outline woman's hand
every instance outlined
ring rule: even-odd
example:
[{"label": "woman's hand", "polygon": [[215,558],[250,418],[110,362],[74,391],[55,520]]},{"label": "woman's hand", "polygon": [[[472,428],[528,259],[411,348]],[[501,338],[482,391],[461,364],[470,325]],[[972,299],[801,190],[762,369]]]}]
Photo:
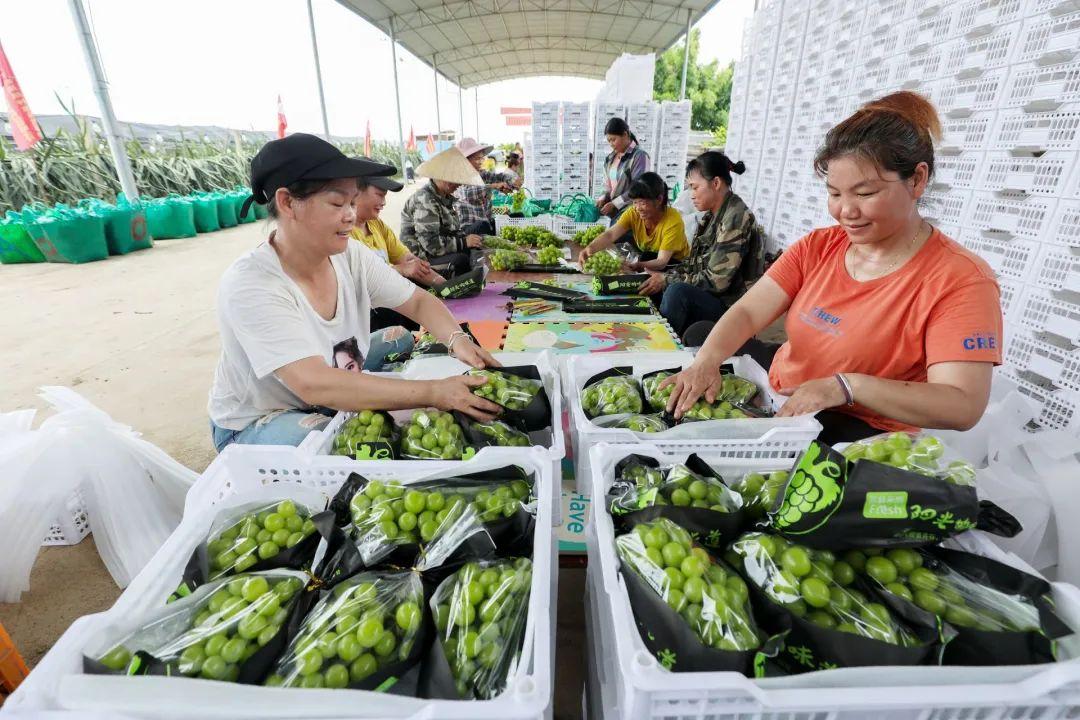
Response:
[{"label": "woman's hand", "polygon": [[597,252],[591,246],[587,246],[582,248],[578,255],[578,261],[583,264],[588,258]]},{"label": "woman's hand", "polygon": [[607,216],[611,216],[615,214],[617,210],[616,206],[611,202],[606,202],[600,209],[601,214]]},{"label": "woman's hand", "polygon": [[649,276],[647,280],[640,285],[638,289],[638,294],[649,296],[662,292],[666,286],[666,279],[665,274],[649,270],[651,271],[647,271]]},{"label": "woman's hand", "polygon": [[680,419],[704,395],[708,403],[715,403],[716,396],[722,385],[720,365],[695,361],[690,367],[663,380],[659,387],[663,389],[669,386],[674,386],[666,408],[676,419]]},{"label": "woman's hand", "polygon": [[808,381],[794,388],[779,390],[779,394],[786,396],[790,398],[777,413],[776,417],[787,417],[817,413],[822,410],[846,404],[847,399],[839,382],[836,377],[827,377]]},{"label": "woman's hand", "polygon": [[475,249],[481,248],[483,245],[481,236],[477,234],[470,234],[466,236],[466,241],[467,247]]},{"label": "woman's hand", "polygon": [[627,263],[626,267],[632,272],[639,272],[644,268],[643,262],[639,261],[635,261],[633,262]]},{"label": "woman's hand", "polygon": [[608,202],[604,196],[600,198],[596,199],[594,204],[598,208],[603,208],[604,206]]},{"label": "woman's hand", "polygon": [[457,359],[475,368],[496,367],[501,367],[501,363],[494,359],[488,351],[478,346],[466,337],[459,337],[454,343],[452,355]]},{"label": "woman's hand", "polygon": [[459,375],[439,380],[432,381],[432,404],[437,408],[444,411],[460,411],[474,419],[484,422],[494,419],[501,411],[501,407],[474,394],[471,389],[481,386],[486,382],[486,378],[467,375]]}]

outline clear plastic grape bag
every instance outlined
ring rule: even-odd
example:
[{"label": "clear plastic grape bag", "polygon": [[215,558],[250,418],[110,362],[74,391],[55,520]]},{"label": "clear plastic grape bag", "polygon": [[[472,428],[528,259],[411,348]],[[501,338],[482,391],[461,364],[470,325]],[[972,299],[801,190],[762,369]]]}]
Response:
[{"label": "clear plastic grape bag", "polygon": [[866,459],[924,475],[939,478],[958,486],[976,487],[976,471],[972,464],[953,453],[949,453],[939,438],[927,433],[894,432],[875,436],[850,444],[841,451],[849,461]]},{"label": "clear plastic grape bag", "polygon": [[786,486],[790,475],[789,469],[778,469],[772,470],[762,470],[745,473],[737,480],[730,485],[731,489],[742,497],[744,505],[749,516],[753,519],[760,519],[771,509],[775,506]]},{"label": "clear plastic grape bag", "polygon": [[684,463],[661,466],[656,459],[634,454],[622,459],[615,466],[615,478],[607,494],[606,505],[617,527],[622,530],[663,517],[688,530],[695,541],[713,549],[725,547],[748,527],[748,520],[743,510],[743,499],[725,485],[721,476],[697,455],[690,455]]},{"label": "clear plastic grape bag", "polygon": [[400,434],[392,418],[387,412],[364,410],[359,412],[343,424],[339,433],[335,436],[332,453],[336,455],[343,455],[359,459],[389,459],[397,456],[397,448],[400,442]]},{"label": "clear plastic grape bag", "polygon": [[615,367],[593,376],[585,383],[581,397],[582,408],[589,419],[607,415],[626,414],[624,413],[641,414],[643,407],[640,385],[632,375],[632,367]]},{"label": "clear plastic grape bag", "polygon": [[100,637],[90,645],[111,648],[105,652],[91,652],[84,662],[87,672],[112,672],[133,675],[175,675],[248,684],[260,683],[284,646],[286,630],[296,604],[308,600],[303,591],[307,576],[296,571],[272,570],[216,580],[200,587],[190,595],[155,611],[134,631],[114,642]]},{"label": "clear plastic grape bag", "polygon": [[[871,587],[860,582],[852,565],[828,550],[814,550],[772,535],[751,531],[733,543],[726,557],[740,569],[766,603],[774,620],[788,623],[791,629],[787,642],[789,648],[798,647],[802,650],[785,658],[788,672],[801,672],[821,668],[820,662],[833,666],[937,664],[940,652],[938,625],[933,616],[914,607],[907,607],[874,593]],[[817,658],[819,664],[803,662],[806,656]]]},{"label": "clear plastic grape bag", "polygon": [[622,575],[643,642],[668,671],[736,670],[752,675],[756,650],[762,646],[765,636],[758,628],[751,610],[747,585],[741,577],[692,541],[690,532],[664,517],[639,525],[631,531],[616,537],[616,551],[622,563]]},{"label": "clear plastic grape bag", "polygon": [[497,370],[485,369],[474,369],[465,373],[475,377],[482,377],[486,379],[485,384],[472,390],[474,394],[511,410],[524,410],[543,387],[542,381],[535,379],[526,378]]},{"label": "clear plastic grape bag", "polygon": [[534,444],[527,433],[504,422],[497,420],[485,422],[472,422],[465,419],[463,426],[471,444],[477,447],[489,446],[506,447],[530,447]]},{"label": "clear plastic grape bag", "polygon": [[520,662],[532,580],[532,563],[527,557],[468,562],[438,586],[429,603],[435,621],[436,641],[432,645],[421,686],[421,694],[426,697],[485,700],[495,698],[505,690],[509,678],[515,673]]},{"label": "clear plastic grape bag", "polygon": [[[722,375],[722,385],[716,396],[714,403],[710,404],[703,398],[699,399],[684,416],[692,420],[735,419],[746,417],[760,417],[764,412],[750,405],[760,392],[758,386],[751,381],[733,374],[729,364],[721,367]],[[675,368],[655,371],[643,375],[641,384],[648,405],[655,411],[664,411],[674,388],[673,384],[661,388],[663,381],[681,371],[683,368]]]},{"label": "clear plastic grape bag", "polygon": [[660,432],[670,429],[670,425],[661,413],[654,414],[623,414],[604,416],[594,422],[597,427],[626,429],[635,432],[649,434]]},{"label": "clear plastic grape bag", "polygon": [[360,573],[338,583],[325,593],[307,615],[264,683],[268,686],[311,688],[351,688],[382,691],[403,689],[397,684],[419,661],[423,653],[424,589],[420,574],[412,571],[371,571]]},{"label": "clear plastic grape bag", "polygon": [[935,615],[955,629],[958,634],[945,649],[945,664],[974,665],[1011,665],[1053,662],[1056,656],[1056,639],[1072,632],[1054,613],[1049,584],[1042,579],[989,559],[965,552],[941,548],[929,548],[923,550],[895,549],[882,553],[876,550],[847,552],[844,556],[856,570],[870,578],[883,590]]},{"label": "clear plastic grape bag", "polygon": [[415,411],[402,429],[401,454],[402,459],[437,460],[456,460],[467,459],[473,455],[475,451],[466,445],[464,432],[451,413],[432,409]]}]

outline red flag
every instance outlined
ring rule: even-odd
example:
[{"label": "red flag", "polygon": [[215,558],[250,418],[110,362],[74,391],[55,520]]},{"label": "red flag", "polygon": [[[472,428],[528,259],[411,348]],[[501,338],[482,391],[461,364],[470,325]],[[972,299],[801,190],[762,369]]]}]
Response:
[{"label": "red flag", "polygon": [[410,126],[410,131],[408,140],[406,144],[406,151],[416,151],[417,148],[414,131],[412,126]]},{"label": "red flag", "polygon": [[370,158],[372,153],[372,141],[370,123],[370,118],[367,121],[364,143],[364,155]]},{"label": "red flag", "polygon": [[41,131],[22,93],[13,71],[2,46],[0,46],[0,84],[2,84],[5,98],[8,109],[13,138],[18,149],[27,150],[32,147],[42,139]]},{"label": "red flag", "polygon": [[285,137],[285,132],[287,128],[287,123],[280,94],[277,99],[277,136],[279,139]]},{"label": "red flag", "polygon": [[426,150],[429,155],[434,154],[436,150],[436,145],[434,141],[433,136],[429,134],[426,141]]}]

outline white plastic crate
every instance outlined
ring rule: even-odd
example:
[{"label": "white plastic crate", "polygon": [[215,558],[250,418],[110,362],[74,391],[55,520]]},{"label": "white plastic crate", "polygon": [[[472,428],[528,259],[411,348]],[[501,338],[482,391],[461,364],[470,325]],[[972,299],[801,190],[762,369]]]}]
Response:
[{"label": "white plastic crate", "polygon": [[1051,382],[1056,388],[1066,390],[1074,394],[1080,394],[1080,350],[1066,344],[1050,342],[1025,329],[1019,329],[1010,334],[1007,345],[1005,359],[1007,363],[1015,368],[1033,373]]},{"label": "white plastic crate", "polygon": [[848,93],[855,95],[863,103],[885,95],[898,88],[898,84],[894,80],[897,66],[907,61],[903,55],[882,59],[881,62],[852,73]]},{"label": "white plastic crate", "polygon": [[502,228],[507,226],[518,227],[539,227],[548,230],[552,230],[552,216],[548,214],[528,218],[526,217],[512,217],[505,215],[494,215],[496,232],[501,232]]},{"label": "white plastic crate", "polygon": [[1048,198],[1023,195],[975,192],[964,223],[973,230],[1001,233],[1023,238],[1040,239],[1050,226],[1053,217],[1056,201]]},{"label": "white plastic crate", "polygon": [[1080,412],[1077,412],[1079,403],[1076,395],[1070,391],[1053,389],[1052,383],[1037,374],[1003,365],[995,371],[1017,384],[1020,392],[1035,401],[1041,407],[1036,423],[1041,427],[1048,429],[1057,429],[1075,431],[1080,427]]},{"label": "white plastic crate", "polygon": [[945,224],[955,224],[959,225],[970,202],[971,193],[963,189],[951,190],[935,190],[925,193],[921,201],[922,213],[927,220],[936,225]]},{"label": "white plastic crate", "polygon": [[993,233],[982,233],[968,229],[964,229],[957,241],[983,258],[991,267],[999,277],[1025,282],[1038,256],[1039,244],[1035,241],[1013,238],[1005,239]]},{"label": "white plastic crate", "polygon": [[1044,152],[1052,150],[1070,151],[1080,149],[1080,103],[1067,103],[1052,111],[1028,113],[1018,109],[1010,110],[1002,110],[999,114],[987,148],[993,150],[1020,150],[1034,152]]},{"label": "white plastic crate", "polygon": [[1057,152],[1049,152],[1038,157],[1013,155],[1006,152],[998,151],[989,153],[983,168],[980,182],[982,190],[1020,192],[1043,196],[1056,197],[1062,193],[1076,164],[1076,154]]},{"label": "white plastic crate", "polygon": [[917,9],[916,4],[906,0],[884,0],[883,2],[877,3],[871,12],[867,12],[863,29],[863,33],[880,38],[894,28],[898,27],[903,22],[913,18]]},{"label": "white plastic crate", "polygon": [[897,87],[921,92],[925,95],[932,94],[927,88],[930,81],[948,74],[948,70],[946,54],[947,46],[943,44],[925,44],[912,51],[900,62],[894,67],[890,82]]},{"label": "white plastic crate", "polygon": [[1042,237],[1043,241],[1065,247],[1070,247],[1079,244],[1077,239],[1080,238],[1080,201],[1063,199],[1059,201],[1048,230]]},{"label": "white plastic crate", "polygon": [[984,71],[1009,65],[1021,30],[1021,22],[1015,22],[996,27],[989,34],[962,37],[948,43],[947,60],[946,66],[950,74],[960,77],[972,77],[980,75]]},{"label": "white plastic crate", "polygon": [[[554,477],[561,478],[562,459],[566,456],[565,436],[562,423],[563,409],[563,399],[560,374],[552,356],[543,353],[493,353],[494,357],[505,366],[524,365],[536,365],[551,403],[551,448],[538,448],[548,460]],[[440,379],[462,374],[468,370],[469,366],[449,356],[419,357],[410,361],[399,375],[403,379],[424,380]],[[354,413],[338,412],[323,430],[310,432],[297,449],[306,456],[328,456],[332,454],[334,439],[343,425]],[[479,449],[475,457],[480,458],[505,448],[487,447]],[[345,465],[364,462],[345,457],[337,456]],[[557,484],[553,501],[557,501],[561,490]],[[412,411],[401,411],[408,415]]]},{"label": "white plastic crate", "polygon": [[960,5],[957,14],[954,29],[957,34],[968,35],[983,35],[989,33],[997,26],[1015,21],[1022,20],[1027,9],[1027,0],[969,0]]},{"label": "white plastic crate", "polygon": [[[885,59],[907,51],[903,44],[915,23],[914,16],[910,16],[895,23],[887,23],[879,26],[871,32],[863,33],[859,45],[859,50],[856,60],[861,67],[856,68],[855,74],[861,73],[863,68],[878,65]],[[912,11],[916,6],[908,0],[901,0],[906,11]],[[867,23],[873,23],[879,17],[876,12],[869,12],[867,16]]]},{"label": "white plastic crate", "polygon": [[62,511],[57,514],[55,521],[50,527],[47,534],[43,540],[42,545],[47,546],[63,546],[79,544],[90,532],[90,526],[87,514],[85,501],[80,488],[69,496]]},{"label": "white plastic crate", "polygon": [[794,222],[788,221],[782,221],[778,218],[773,225],[770,237],[773,243],[773,247],[769,248],[770,253],[781,249],[785,249],[790,246],[799,239],[803,235],[796,228]]},{"label": "white plastic crate", "polygon": [[992,111],[983,111],[960,117],[947,117],[942,119],[942,127],[943,135],[940,145],[940,150],[944,152],[977,152],[986,149],[992,137],[996,114]]},{"label": "white plastic crate", "polygon": [[1074,12],[1080,11],[1080,0],[1029,0],[1030,4],[1028,11],[1029,16],[1036,16],[1046,14],[1057,16]]},{"label": "white plastic crate", "polygon": [[990,70],[977,77],[960,79],[950,78],[941,82],[933,98],[939,112],[946,116],[963,117],[975,112],[992,111],[997,108],[1009,72],[1007,68],[1000,68],[996,70]]},{"label": "white plastic crate", "polygon": [[1011,309],[1015,306],[1022,291],[1023,286],[1021,282],[1017,281],[999,278],[998,282],[1000,293],[1000,300],[1003,319],[1007,322],[1010,316]]},{"label": "white plastic crate", "polygon": [[955,28],[958,18],[958,11],[962,6],[959,2],[942,3],[930,4],[924,8],[916,10],[916,15],[914,21],[907,29],[907,33],[904,38],[903,45],[909,53],[916,53],[940,44],[942,40],[952,37],[956,34]]},{"label": "white plastic crate", "polygon": [[[589,561],[587,581],[588,689],[592,720],[866,720],[871,717],[886,720],[1064,720],[1080,709],[1080,661],[1066,652],[1071,659],[1049,665],[1001,667],[879,667],[851,668],[756,680],[735,672],[668,672],[642,643],[620,572],[620,562],[614,546],[614,526],[609,514],[597,508],[591,515],[586,534]],[[664,460],[683,460],[685,455],[664,455],[648,445],[626,447],[599,446],[592,451],[599,470],[592,480],[594,494],[605,493],[612,482],[605,476],[615,462],[629,452],[656,456]],[[1080,625],[1080,592],[1072,585],[1053,583],[1053,599],[1064,620],[1074,627]],[[747,463],[720,455],[703,455],[724,477],[777,468],[767,463]],[[975,531],[961,540],[963,548],[1012,565],[1017,562]]]},{"label": "white plastic crate", "polygon": [[[292,448],[232,445],[219,455],[189,492],[184,520],[109,610],[79,619],[61,637],[7,702],[4,710],[32,714],[46,710],[71,710],[71,717],[88,717],[95,713],[123,713],[127,716],[171,720],[236,717],[305,718],[351,717],[446,720],[499,719],[540,720],[551,717],[553,694],[557,541],[552,530],[552,475],[543,454],[519,449],[460,464],[434,462],[342,464],[339,458],[304,458]],[[178,584],[190,554],[209,531],[214,514],[208,510],[238,495],[304,498],[332,495],[353,470],[377,479],[398,479],[405,483],[515,464],[534,474],[538,491],[532,584],[520,665],[512,674],[505,692],[493,700],[471,702],[417,699],[359,690],[314,691],[301,689],[267,688],[176,677],[136,677],[83,674],[82,653],[105,630],[132,628],[138,618],[163,604]]]},{"label": "white plastic crate", "polygon": [[1075,60],[1080,56],[1080,11],[1075,11],[1067,14],[1031,17],[1023,23],[1023,31],[1019,38],[1016,61],[1021,62],[1033,61],[1040,65],[1047,65]]},{"label": "white plastic crate", "polygon": [[1080,347],[1080,302],[1076,295],[1065,292],[1055,292],[1036,287],[1026,287],[1011,316],[1011,320],[1035,332],[1053,334],[1075,345]]},{"label": "white plastic crate", "polygon": [[1054,110],[1064,103],[1080,103],[1080,61],[1073,61],[1044,67],[1032,62],[1029,66],[1014,68],[1011,72],[1006,90],[1003,107],[1020,108],[1030,111],[1043,111]]},{"label": "white plastic crate", "polygon": [[860,33],[865,15],[863,6],[852,3],[839,4],[838,9],[831,22],[832,33],[820,39],[832,39],[831,48],[836,49],[846,47],[850,45],[858,46]]},{"label": "white plastic crate", "polygon": [[[792,418],[765,418],[709,421],[710,425],[703,432],[701,423],[687,423],[659,434],[648,435],[648,441],[667,452],[724,452],[734,457],[791,460],[821,431],[821,425],[811,415]],[[565,387],[578,493],[588,493],[589,463],[588,448],[602,442],[617,445],[643,442],[638,435],[629,430],[597,427],[585,415],[580,398],[585,383],[590,377],[611,367],[630,366],[638,379],[642,374],[663,369],[688,366],[694,357],[688,352],[666,353],[612,353],[571,356],[568,362]],[[731,359],[736,374],[756,383],[762,391],[761,396],[772,411],[780,408],[786,399],[770,389],[767,372],[748,356],[739,356]],[[720,437],[705,439],[700,436],[715,432]]]},{"label": "white plastic crate", "polygon": [[980,176],[980,171],[984,158],[984,154],[977,152],[969,152],[953,155],[937,154],[934,160],[934,174],[932,182],[935,187],[944,186],[950,189],[967,190],[974,189]]},{"label": "white plastic crate", "polygon": [[586,222],[576,222],[563,216],[557,215],[552,215],[551,231],[558,237],[563,240],[569,240],[578,232],[587,229],[592,226],[597,225],[607,228],[611,220],[603,216],[598,220],[592,223]]}]

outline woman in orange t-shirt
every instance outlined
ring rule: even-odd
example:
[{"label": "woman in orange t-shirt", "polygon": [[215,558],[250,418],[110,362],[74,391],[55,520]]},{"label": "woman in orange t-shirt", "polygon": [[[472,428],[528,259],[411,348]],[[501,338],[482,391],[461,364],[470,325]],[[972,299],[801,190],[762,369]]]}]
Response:
[{"label": "woman in orange t-shirt", "polygon": [[[691,367],[667,381],[674,386],[668,409],[681,417],[701,395],[712,401],[720,385],[719,365],[732,354],[750,354],[768,369],[772,387],[790,398],[778,415],[816,414],[824,427],[820,439],[829,443],[852,441],[882,432],[921,428],[968,429],[979,420],[988,402],[993,365],[1001,363],[1001,317],[999,291],[993,272],[983,260],[944,235],[920,216],[917,202],[926,189],[934,167],[933,139],[940,136],[940,124],[934,107],[917,93],[899,92],[869,103],[829,132],[815,159],[815,170],[827,180],[829,212],[840,225],[814,231],[791,246],[766,273],[713,327]],[[777,347],[752,338],[786,311],[787,342]]]}]

